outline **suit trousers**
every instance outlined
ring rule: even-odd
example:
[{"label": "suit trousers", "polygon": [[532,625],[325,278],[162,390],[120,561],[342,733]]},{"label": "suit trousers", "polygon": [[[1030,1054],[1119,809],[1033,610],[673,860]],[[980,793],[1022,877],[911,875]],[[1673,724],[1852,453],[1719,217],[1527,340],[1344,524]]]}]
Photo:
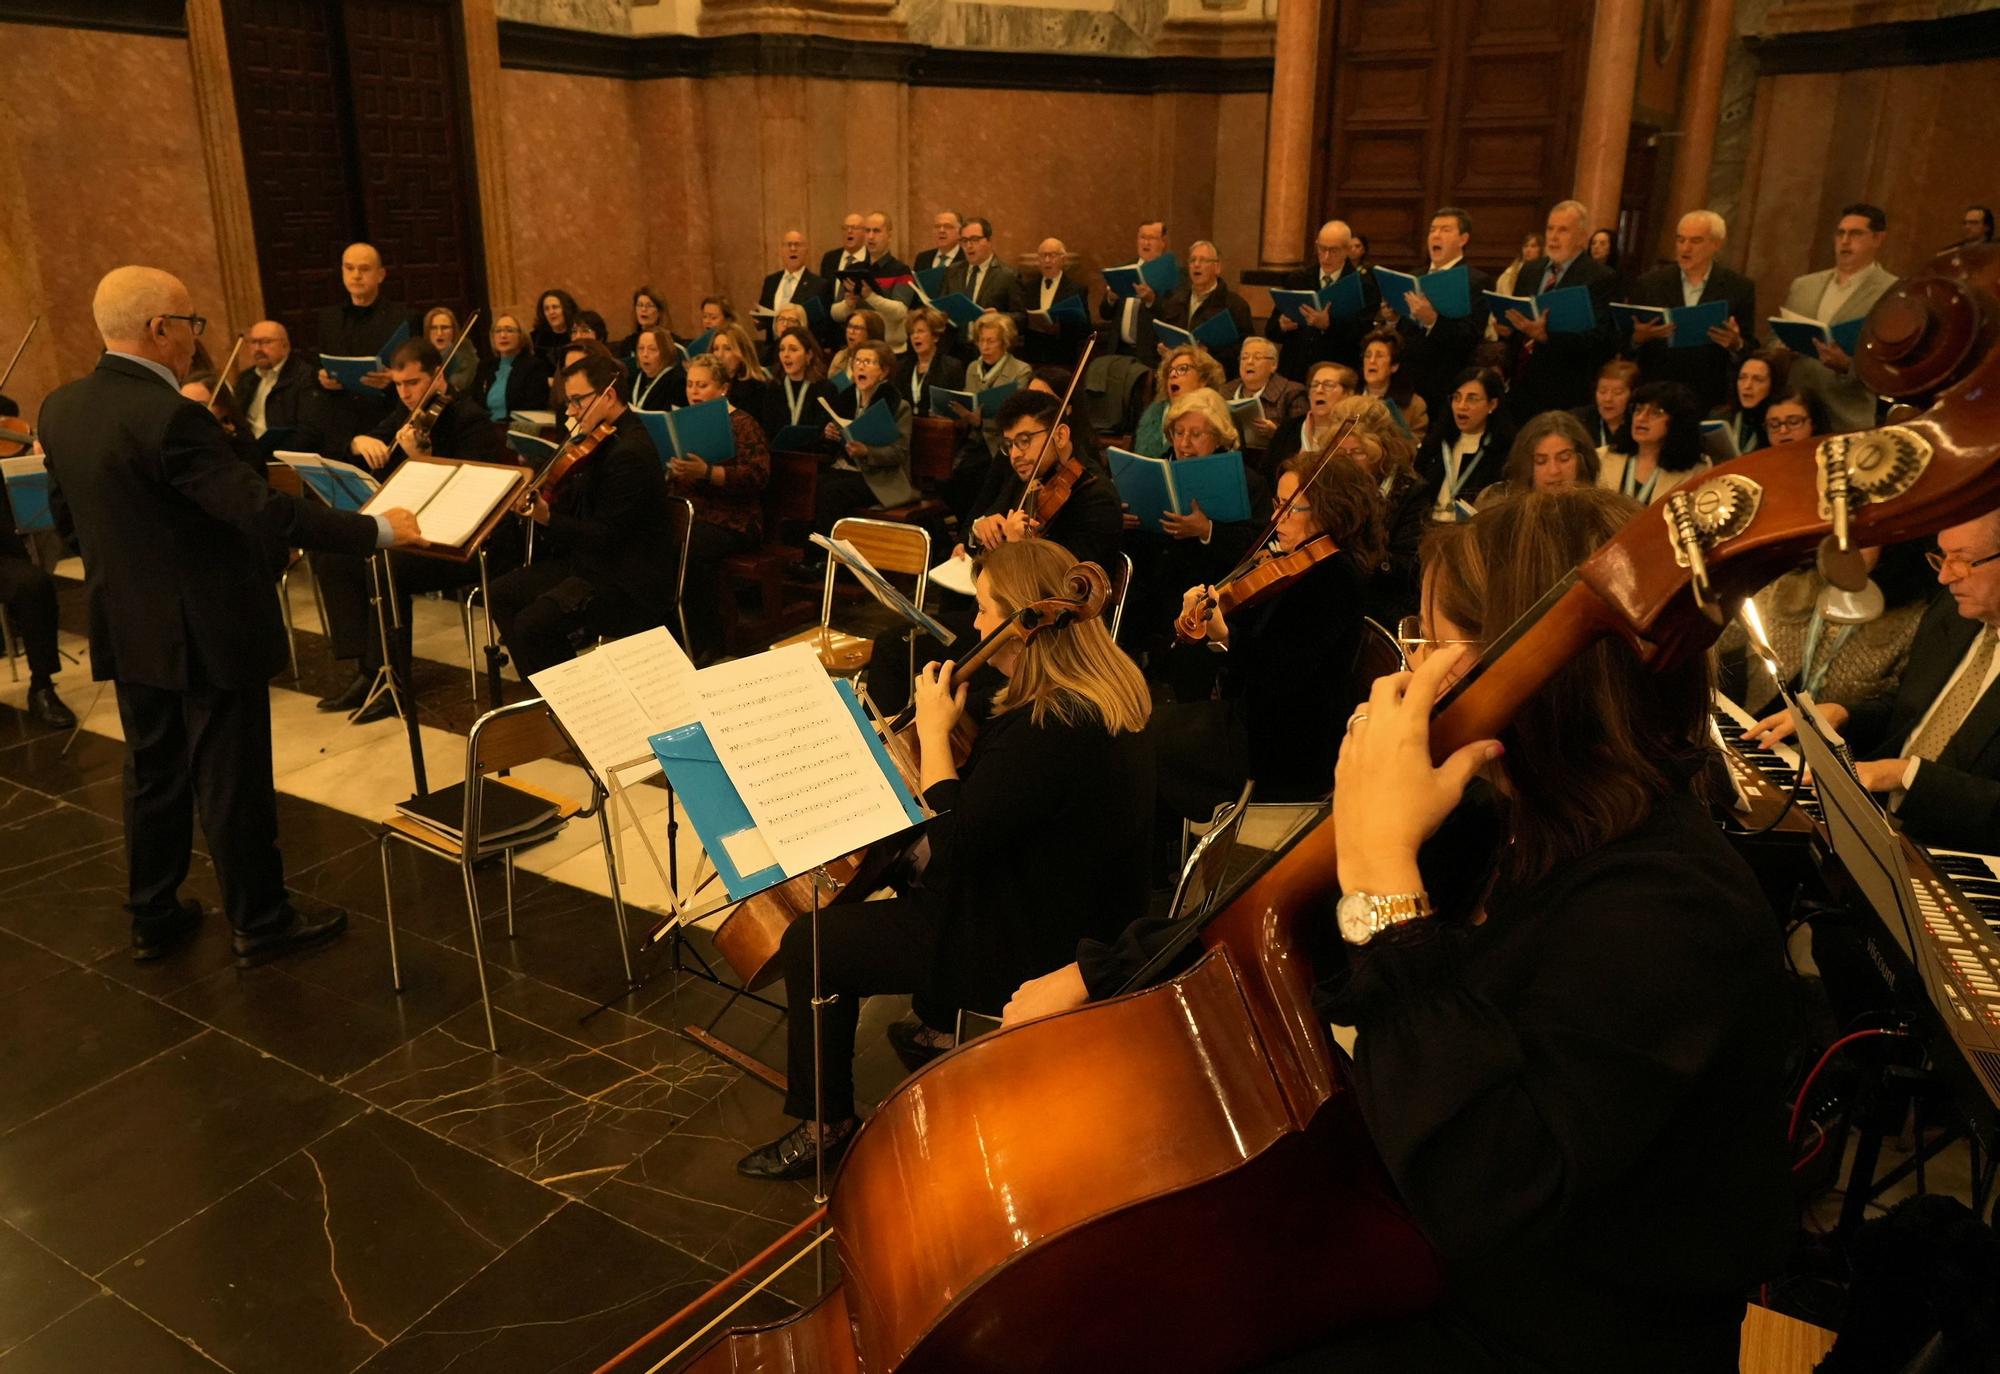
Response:
[{"label": "suit trousers", "polygon": [[170,915],[189,870],[193,823],[197,809],[217,874],[226,915],[237,932],[249,934],[283,923],[291,914],[278,846],[268,687],[233,689],[199,686],[179,691],[119,681],[114,685],[128,750],[124,771],[124,813],[128,874],[128,904],[136,925]]},{"label": "suit trousers", "polygon": [[60,669],[57,635],[58,607],[55,583],[50,574],[25,559],[0,557],[0,605],[6,606],[14,633],[19,637],[25,650],[31,677],[37,679],[52,678]]},{"label": "suit trousers", "polygon": [[491,612],[521,678],[575,657],[581,648],[599,638],[619,638],[662,624],[661,614],[643,607],[620,587],[596,585],[575,573],[566,559],[546,558],[490,581]]},{"label": "suit trousers", "polygon": [[[342,554],[313,554],[313,573],[327,613],[333,657],[356,660],[360,672],[371,675],[382,666],[381,637],[374,606],[373,559]],[[391,554],[396,593],[396,618],[391,619],[389,632],[396,645],[398,671],[402,681],[409,682],[413,596],[420,593],[453,591],[478,584],[480,567],[476,559],[463,562],[404,554]]]}]

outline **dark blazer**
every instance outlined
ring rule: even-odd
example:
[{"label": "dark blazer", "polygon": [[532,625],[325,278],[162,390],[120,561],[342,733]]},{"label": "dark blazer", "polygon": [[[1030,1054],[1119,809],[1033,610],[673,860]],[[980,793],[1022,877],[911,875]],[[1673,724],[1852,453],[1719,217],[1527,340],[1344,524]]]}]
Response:
[{"label": "dark blazer", "polygon": [[[1379,288],[1372,273],[1361,273],[1364,308],[1358,315],[1346,318],[1332,318],[1326,331],[1302,324],[1290,330],[1284,329],[1281,316],[1275,311],[1266,321],[1264,333],[1280,345],[1280,373],[1304,384],[1313,365],[1324,360],[1340,363],[1360,371],[1361,340],[1376,324],[1381,300]],[[1315,266],[1288,272],[1283,283],[1284,290],[1319,290],[1319,269]],[[1358,270],[1346,264],[1334,280],[1339,280]]]},{"label": "dark blazer", "polygon": [[[491,420],[483,406],[470,395],[454,395],[448,400],[433,429],[431,450],[436,456],[515,465],[519,461],[504,442],[502,427]],[[408,421],[410,410],[399,402],[391,415],[373,429],[370,435],[396,450],[398,433]],[[398,463],[406,455],[397,450],[391,457]]]},{"label": "dark blazer", "polygon": [[1328,708],[1328,698],[1343,690],[1352,672],[1361,636],[1363,577],[1347,554],[1340,554],[1319,563],[1270,600],[1229,617],[1230,637],[1219,690],[1246,724],[1251,776],[1266,801],[1322,797],[1329,791],[1346,718]]},{"label": "dark blazer", "polygon": [[[1083,320],[1067,319],[1059,322],[1055,333],[1040,332],[1030,327],[1029,314],[1040,309],[1042,276],[1036,273],[1017,277],[1016,297],[1013,306],[1020,338],[1015,352],[1035,366],[1051,365],[1073,367],[1090,329],[1087,313]],[[1074,297],[1083,298],[1087,310],[1087,291],[1082,282],[1066,269],[1059,277],[1053,300],[1060,301]]]},{"label": "dark blazer", "polygon": [[[515,355],[505,390],[505,413],[510,414],[524,410],[539,410],[548,408],[551,380],[547,362],[538,354],[524,349]],[[469,395],[484,408],[501,362],[501,358],[489,356],[482,359]]]},{"label": "dark blazer", "polygon": [[[1935,760],[1923,763],[1897,814],[1912,839],[1929,846],[1993,852],[2000,829],[2000,690],[1988,689]],[[1959,615],[1954,597],[1941,591],[1926,611],[1912,643],[1908,663],[1896,692],[1857,704],[1844,732],[1858,753],[1875,759],[1902,756],[1912,732],[1945,688],[1983,626]]]},{"label": "dark blazer", "polygon": [[1225,312],[1233,319],[1238,337],[1236,343],[1209,350],[1221,365],[1226,375],[1234,375],[1242,339],[1255,331],[1248,302],[1231,289],[1225,278],[1218,278],[1215,288],[1189,316],[1193,292],[1191,283],[1184,283],[1159,303],[1155,319],[1190,331]]},{"label": "dark blazer", "polygon": [[[295,351],[286,357],[265,400],[264,419],[267,430],[298,429],[304,420],[303,408],[313,392],[319,390],[315,364],[310,358]],[[233,391],[240,405],[246,412],[259,384],[258,370],[253,366],[242,369],[233,380]]]},{"label": "dark blazer", "polygon": [[[936,263],[940,250],[934,247],[923,250],[913,259],[913,270],[918,272],[930,270]],[[963,247],[953,248],[951,262],[945,265],[948,267],[962,260]]]},{"label": "dark blazer", "polygon": [[[1157,341],[1152,325],[1171,292],[1157,292],[1153,304],[1148,305],[1142,300],[1138,302],[1135,324],[1135,344],[1125,344],[1121,333],[1123,314],[1128,298],[1115,295],[1107,289],[1099,301],[1097,309],[1099,318],[1110,323],[1113,352],[1137,356],[1150,367],[1157,363]],[[1185,282],[1184,274],[1176,289]]]},{"label": "dark blazer", "polygon": [[[759,390],[753,415],[769,442],[774,444],[782,430],[793,424],[785,380],[780,374]],[[809,384],[796,423],[819,434],[827,421],[826,412],[820,403],[822,398],[832,400],[836,392],[829,382],[823,380]],[[814,445],[815,452],[828,446],[822,440]]]},{"label": "dark blazer", "polygon": [[271,544],[361,555],[377,547],[376,520],[275,492],[241,460],[211,412],[138,363],[106,355],[90,375],[59,388],[44,403],[38,425],[51,478],[51,505],[60,532],[78,544],[85,563],[93,676],[176,691],[204,685],[235,691],[260,686],[284,666],[288,655],[279,607],[271,592],[268,557]]},{"label": "dark blazer", "polygon": [[[1647,381],[1675,381],[1691,387],[1707,411],[1726,404],[1732,399],[1735,367],[1741,355],[1709,342],[1690,348],[1673,348],[1663,339],[1651,341],[1635,350],[1633,355]],[[1754,282],[1741,274],[1714,262],[1704,283],[1699,303],[1724,299],[1743,336],[1743,351],[1756,349],[1755,326],[1758,320]],[[1632,283],[1626,299],[1633,303],[1680,309],[1686,304],[1678,264],[1660,267],[1644,273]]]},{"label": "dark blazer", "polygon": [[622,391],[628,403],[642,409],[660,411],[678,408],[687,404],[685,366],[676,359],[655,378],[648,378],[634,370],[622,385]]},{"label": "dark blazer", "polygon": [[[809,296],[818,295],[824,297],[826,293],[826,284],[823,278],[808,268],[801,271],[800,279],[793,293],[793,302],[802,304]],[[775,309],[775,294],[784,274],[781,269],[767,274],[760,289],[758,303],[768,309]],[[770,317],[758,317],[757,322],[768,338],[771,334],[774,320]]]},{"label": "dark blazer", "polygon": [[940,347],[924,377],[921,393],[915,387],[916,356],[913,352],[906,357],[895,384],[900,394],[909,401],[918,415],[932,415],[930,389],[934,386],[955,390],[965,390],[967,363]]},{"label": "dark blazer", "polygon": [[[1505,421],[1504,413],[1496,413],[1488,422],[1480,446],[1461,466],[1456,498],[1470,505],[1483,489],[1502,479],[1513,438],[1513,427]],[[1441,418],[1432,422],[1415,461],[1417,475],[1433,509],[1446,477],[1444,457],[1447,449],[1457,443],[1459,437],[1447,407]]]},{"label": "dark blazer", "polygon": [[642,421],[629,410],[618,418],[614,435],[567,476],[557,491],[545,533],[547,551],[568,561],[578,576],[598,586],[617,586],[644,608],[662,612],[673,600],[672,554],[679,538],[669,506],[665,469]]},{"label": "dark blazer", "polygon": [[[838,295],[841,288],[835,276],[842,258],[846,250],[837,247],[827,251],[822,256],[817,275],[820,280],[823,294],[829,303]],[[866,261],[866,250],[864,245],[860,254],[862,261]]]},{"label": "dark blazer", "polygon": [[[1471,364],[1479,345],[1484,342],[1490,314],[1483,295],[1494,286],[1489,274],[1467,263],[1467,275],[1472,311],[1462,319],[1439,318],[1428,331],[1412,320],[1400,318],[1397,326],[1404,342],[1400,369],[1435,417],[1447,408],[1453,377]],[[1429,266],[1421,275],[1429,275]]]},{"label": "dark blazer", "polygon": [[[1527,347],[1531,341],[1516,331],[1508,341],[1509,368],[1512,379],[1506,408],[1517,427],[1543,410],[1567,409],[1589,402],[1594,392],[1596,371],[1616,350],[1608,310],[1618,278],[1614,271],[1584,254],[1569,262],[1559,287],[1587,286],[1595,314],[1595,328],[1581,333],[1551,333],[1547,343]],[[1539,294],[1551,260],[1544,258],[1521,267],[1514,295],[1529,296]]]}]

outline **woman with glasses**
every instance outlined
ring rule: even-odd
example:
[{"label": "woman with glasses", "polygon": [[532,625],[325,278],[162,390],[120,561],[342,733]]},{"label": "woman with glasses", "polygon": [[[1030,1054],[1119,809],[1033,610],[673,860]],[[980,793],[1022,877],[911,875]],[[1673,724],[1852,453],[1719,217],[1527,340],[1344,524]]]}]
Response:
[{"label": "woman with glasses", "polygon": [[1764,427],[1771,444],[1775,445],[1826,437],[1835,432],[1831,422],[1829,409],[1817,391],[1807,387],[1790,387],[1776,393],[1767,403],[1764,416]]},{"label": "woman with glasses", "polygon": [[629,366],[636,362],[636,353],[639,336],[648,329],[660,329],[672,340],[670,316],[664,296],[650,285],[643,285],[634,291],[632,298],[632,331],[616,343],[612,350],[621,362]]},{"label": "woman with glasses", "polygon": [[1185,345],[1169,350],[1154,372],[1154,399],[1141,414],[1134,431],[1132,451],[1151,457],[1167,457],[1170,448],[1163,426],[1167,406],[1184,393],[1203,388],[1220,394],[1226,386],[1226,375],[1220,363],[1200,345]]},{"label": "woman with glasses", "polygon": [[1767,446],[1771,441],[1765,424],[1768,407],[1773,398],[1785,394],[1790,351],[1781,347],[1761,350],[1745,356],[1737,366],[1733,398],[1730,404],[1717,411],[1714,417],[1723,421],[1726,429],[1725,447],[1730,450],[1725,456],[1746,454]]},{"label": "woman with glasses", "polygon": [[1318,452],[1336,427],[1330,418],[1337,402],[1358,393],[1360,383],[1358,373],[1343,364],[1321,360],[1308,370],[1305,392],[1306,412],[1295,421],[1279,427],[1272,440],[1268,460],[1271,470],[1278,471],[1295,452]]},{"label": "woman with glasses", "polygon": [[870,446],[847,440],[840,425],[829,421],[824,430],[826,438],[841,448],[838,458],[820,472],[816,490],[814,529],[828,534],[836,520],[871,506],[893,506],[918,499],[919,493],[910,480],[911,409],[894,385],[897,366],[896,356],[884,340],[868,340],[852,350],[849,367],[854,386],[834,397],[829,404],[842,420],[854,420],[878,401],[885,403],[897,422],[899,436],[888,445]]},{"label": "woman with glasses", "polygon": [[637,410],[666,411],[688,404],[686,373],[674,340],[664,327],[655,326],[642,329],[636,335],[633,348],[635,369],[629,380],[630,403]]},{"label": "woman with glasses", "polygon": [[1701,404],[1690,388],[1675,382],[1648,383],[1633,393],[1628,445],[1613,448],[1605,457],[1597,484],[1647,505],[1713,466],[1702,451]]},{"label": "woman with glasses", "polygon": [[493,317],[489,335],[492,354],[481,360],[469,393],[484,406],[493,422],[506,424],[510,416],[521,411],[543,409],[548,403],[550,392],[549,364],[529,346],[529,337],[516,314],[502,311]]},{"label": "woman with glasses", "polygon": [[1435,523],[1471,518],[1477,494],[1498,479],[1512,440],[1511,426],[1500,411],[1506,388],[1499,374],[1490,368],[1471,367],[1461,370],[1453,380],[1446,412],[1433,423],[1416,460],[1416,473],[1432,493],[1430,517]]},{"label": "woman with glasses", "polygon": [[886,328],[882,317],[872,310],[863,309],[852,312],[847,318],[843,327],[844,346],[834,354],[827,370],[829,379],[847,376],[849,360],[854,351],[864,343],[884,340]]},{"label": "woman with glasses", "polygon": [[[1776,921],[1751,871],[1715,826],[1694,785],[1710,753],[1706,656],[1657,672],[1614,635],[1561,664],[1495,740],[1474,741],[1433,767],[1428,744],[1434,705],[1480,645],[1495,639],[1640,511],[1612,492],[1580,488],[1508,501],[1463,524],[1435,526],[1428,542],[1421,631],[1414,672],[1378,679],[1370,700],[1347,717],[1333,795],[1339,890],[1326,893],[1321,929],[1345,951],[1321,987],[1320,1014],[1355,1031],[1352,1086],[1390,1180],[1445,1264],[1445,1296],[1432,1312],[1351,1332],[1265,1369],[1264,1374],[1334,1371],[1734,1371],[1746,1292],[1784,1261],[1796,1224],[1780,1108],[1797,1027]],[[1021,986],[1005,1012],[1011,1022],[1114,993],[1161,941],[1143,925],[1110,944],[1082,943],[1079,964]]]}]

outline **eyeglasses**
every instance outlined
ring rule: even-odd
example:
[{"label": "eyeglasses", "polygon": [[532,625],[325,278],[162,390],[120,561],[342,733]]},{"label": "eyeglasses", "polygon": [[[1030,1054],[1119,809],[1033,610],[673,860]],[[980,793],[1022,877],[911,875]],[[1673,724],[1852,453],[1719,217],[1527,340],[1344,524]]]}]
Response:
[{"label": "eyeglasses", "polygon": [[1308,387],[1309,392],[1318,392],[1325,391],[1330,392],[1342,390],[1342,383],[1332,379],[1322,379],[1311,382]]},{"label": "eyeglasses", "polygon": [[1968,575],[1973,569],[2000,558],[2000,552],[1969,560],[1956,556],[1927,551],[1924,556],[1931,568],[1939,574],[1948,574],[1950,580],[1955,581]]},{"label": "eyeglasses", "polygon": [[1193,364],[1180,363],[1169,367],[1166,374],[1170,377],[1181,376],[1191,374],[1197,370]]},{"label": "eyeglasses", "polygon": [[984,234],[972,233],[962,233],[960,237],[962,242],[986,242],[988,236]]},{"label": "eyeglasses", "polygon": [[1049,433],[1046,429],[1020,431],[1003,439],[1009,450],[1015,452],[1028,452],[1034,445],[1034,441]]},{"label": "eyeglasses", "polygon": [[1473,639],[1442,639],[1425,636],[1420,616],[1406,615],[1399,620],[1396,632],[1396,640],[1405,658],[1414,666],[1419,656],[1439,648],[1452,645],[1471,646],[1477,649],[1481,642]]},{"label": "eyeglasses", "polygon": [[1311,510],[1310,504],[1295,497],[1290,503],[1280,501],[1274,498],[1274,512],[1278,517],[1291,516],[1301,516],[1309,514]]},{"label": "eyeglasses", "polygon": [[1664,407],[1651,403],[1641,403],[1633,408],[1632,413],[1634,417],[1642,416],[1667,417],[1668,412]]},{"label": "eyeglasses", "polygon": [[1794,431],[1808,431],[1812,422],[1810,416],[1766,416],[1766,431],[1788,433]]},{"label": "eyeglasses", "polygon": [[566,398],[565,409],[573,411],[582,410],[593,400],[603,393],[599,390],[593,390],[579,395],[571,395]]},{"label": "eyeglasses", "polygon": [[206,318],[196,314],[165,314],[156,318],[167,320],[179,320],[187,323],[193,336],[199,337],[203,334],[207,322]]}]

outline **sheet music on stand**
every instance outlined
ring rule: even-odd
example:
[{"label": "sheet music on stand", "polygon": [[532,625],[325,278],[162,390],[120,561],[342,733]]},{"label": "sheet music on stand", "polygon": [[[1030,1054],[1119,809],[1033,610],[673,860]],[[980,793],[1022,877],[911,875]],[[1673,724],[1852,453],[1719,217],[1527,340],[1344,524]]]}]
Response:
[{"label": "sheet music on stand", "polygon": [[407,551],[460,560],[469,559],[504,514],[508,505],[530,478],[521,466],[437,457],[412,457],[405,460],[362,508],[362,513],[374,515],[400,506],[415,514],[423,537],[421,542]]},{"label": "sheet music on stand", "polygon": [[947,647],[954,642],[956,635],[907,598],[892,584],[848,541],[836,540],[815,532],[810,536],[812,541],[828,551],[829,555],[853,572],[867,590],[886,608],[901,618],[914,630],[924,632]]}]

